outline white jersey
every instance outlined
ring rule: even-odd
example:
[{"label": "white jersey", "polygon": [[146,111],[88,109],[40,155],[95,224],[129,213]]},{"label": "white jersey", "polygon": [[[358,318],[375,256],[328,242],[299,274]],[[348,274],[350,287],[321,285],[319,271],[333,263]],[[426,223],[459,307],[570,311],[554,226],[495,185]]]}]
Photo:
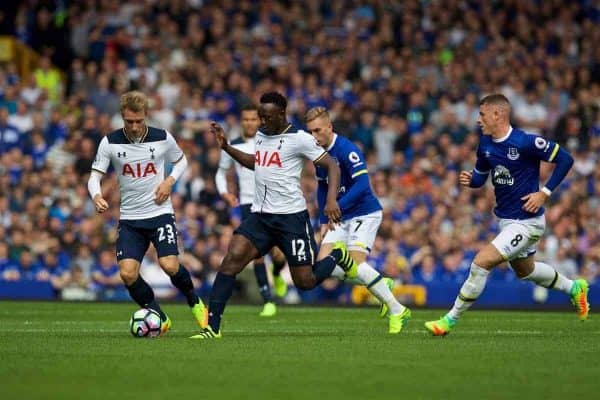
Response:
[{"label": "white jersey", "polygon": [[135,220],[150,218],[160,215],[174,213],[170,198],[158,206],[155,202],[155,190],[165,177],[165,161],[177,163],[184,155],[171,134],[165,130],[149,127],[145,137],[138,143],[131,143],[121,128],[108,135],[101,140],[96,157],[92,165],[92,169],[105,174],[111,162],[118,177],[120,189],[120,219]]},{"label": "white jersey", "polygon": [[[226,153],[222,150],[219,166],[215,180],[218,192],[222,195],[228,193],[226,177],[227,172],[234,164],[239,183],[239,201],[241,205],[252,204],[254,198],[255,188],[255,182],[254,171],[243,166],[235,161]],[[255,154],[255,137],[247,139],[238,138],[231,142],[231,146],[245,153],[251,154]]]},{"label": "white jersey", "polygon": [[314,138],[305,131],[297,129],[290,124],[284,133],[277,135],[267,135],[257,131],[255,143],[255,194],[251,212],[278,214],[291,214],[307,210],[306,202],[301,188],[300,179],[305,160],[317,161],[325,155],[326,151],[318,145]]}]

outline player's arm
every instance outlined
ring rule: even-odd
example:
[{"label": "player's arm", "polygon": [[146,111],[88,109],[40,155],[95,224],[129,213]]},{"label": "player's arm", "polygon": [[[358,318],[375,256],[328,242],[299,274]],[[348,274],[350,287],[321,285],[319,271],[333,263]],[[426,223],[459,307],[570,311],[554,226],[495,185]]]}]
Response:
[{"label": "player's arm", "polygon": [[107,210],[109,206],[107,201],[103,197],[101,191],[101,179],[106,172],[110,164],[110,155],[108,147],[108,140],[105,136],[101,141],[94,161],[92,165],[92,169],[88,181],[88,191],[94,203],[97,212],[102,213]]},{"label": "player's arm", "polygon": [[338,203],[342,211],[347,210],[360,201],[361,197],[370,190],[369,177],[366,162],[362,153],[357,147],[352,146],[349,150],[348,154],[340,161],[340,165],[348,171],[352,181],[352,183]]},{"label": "player's arm", "polygon": [[174,164],[173,165],[171,172],[157,187],[155,191],[155,203],[159,205],[165,202],[169,197],[172,191],[174,185],[184,172],[188,165],[187,159],[172,135],[167,130],[167,142],[168,146],[167,151],[167,160]]},{"label": "player's arm", "polygon": [[553,190],[563,181],[575,161],[572,156],[565,150],[560,147],[558,143],[552,142],[538,136],[531,135],[527,148],[528,153],[538,158],[543,161],[554,163],[555,167],[553,172],[547,183],[537,192],[526,195],[520,199],[526,201],[522,207],[527,212],[535,213],[545,202],[551,195]]},{"label": "player's arm", "polygon": [[255,155],[249,154],[235,148],[229,144],[224,134],[222,127],[217,123],[213,121],[210,126],[210,131],[215,135],[217,142],[223,151],[224,151],[236,161],[245,167],[249,169],[254,170],[255,159]]},{"label": "player's arm", "polygon": [[328,186],[326,178],[321,178],[317,177],[318,180],[317,185],[317,201],[319,212],[319,219],[321,226],[326,226],[328,221],[328,220],[324,212],[328,190]]},{"label": "player's arm", "polygon": [[229,207],[234,207],[238,205],[238,200],[235,194],[229,193],[227,185],[227,174],[230,169],[232,165],[232,159],[224,152],[222,152],[220,161],[218,169],[216,173],[215,178],[216,187],[221,197],[225,200]]},{"label": "player's arm", "polygon": [[483,186],[487,180],[489,173],[491,168],[488,163],[478,149],[477,154],[477,158],[474,170],[468,171],[462,171],[459,175],[459,183],[463,186],[474,188],[479,188]]},{"label": "player's arm", "polygon": [[340,208],[336,200],[339,191],[341,176],[340,170],[337,164],[327,152],[324,152],[323,154],[313,161],[316,165],[325,169],[328,181],[328,185],[325,204],[323,212],[331,223],[340,223],[342,214]]}]

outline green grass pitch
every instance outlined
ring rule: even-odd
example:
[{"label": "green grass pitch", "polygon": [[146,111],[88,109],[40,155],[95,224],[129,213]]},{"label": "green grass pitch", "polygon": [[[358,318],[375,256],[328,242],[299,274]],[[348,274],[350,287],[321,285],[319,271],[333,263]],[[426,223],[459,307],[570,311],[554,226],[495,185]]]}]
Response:
[{"label": "green grass pitch", "polygon": [[379,319],[375,308],[311,308],[296,306],[280,307],[278,315],[271,319],[258,318],[259,307],[231,306],[226,310],[222,341],[189,341],[196,328],[187,307],[181,304],[166,304],[164,308],[174,322],[173,330],[166,337],[153,340],[135,339],[128,333],[128,318],[136,308],[133,304],[112,304],[0,302],[0,398],[5,399],[271,399],[493,399],[548,399],[597,398],[600,388],[600,329],[593,317],[585,323],[578,322],[574,312],[469,311],[455,330],[445,338],[433,338],[423,330],[423,322],[441,316],[441,310],[413,310],[413,318],[400,335],[387,335],[387,321]]}]

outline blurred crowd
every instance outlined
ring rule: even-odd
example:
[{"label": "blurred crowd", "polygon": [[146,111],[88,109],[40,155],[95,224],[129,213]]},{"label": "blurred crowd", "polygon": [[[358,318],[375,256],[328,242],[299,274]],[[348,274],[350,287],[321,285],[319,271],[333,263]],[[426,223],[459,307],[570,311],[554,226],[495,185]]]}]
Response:
[{"label": "blurred crowd", "polygon": [[[513,124],[561,143],[576,159],[573,169],[546,207],[547,229],[537,254],[568,277],[582,276],[593,283],[600,270],[600,138],[600,36],[600,6],[595,1],[515,0],[482,2],[465,0],[361,1],[140,0],[62,1],[30,0],[9,5],[0,12],[0,33],[17,37],[41,54],[39,65],[30,76],[20,76],[14,63],[0,65],[0,238],[0,279],[50,281],[57,291],[66,288],[98,291],[122,290],[114,255],[119,191],[114,173],[103,179],[103,192],[112,206],[106,214],[97,215],[86,191],[87,176],[101,137],[122,126],[118,95],[133,88],[148,93],[151,101],[148,123],[173,132],[191,164],[173,193],[184,265],[192,270],[198,285],[206,291],[226,250],[240,212],[228,209],[213,184],[221,152],[206,129],[209,119],[222,123],[232,138],[240,134],[239,110],[245,103],[255,101],[265,91],[277,90],[289,97],[288,118],[301,126],[304,113],[312,106],[329,107],[336,132],[357,142],[367,156],[373,189],[384,206],[384,219],[370,259],[375,268],[403,283],[462,282],[475,252],[499,231],[492,213],[494,198],[490,186],[475,191],[458,188],[458,171],[473,168],[477,136],[478,98],[493,92],[505,93],[513,105]],[[330,281],[305,299],[348,301],[348,289]],[[308,167],[303,183],[312,215],[316,217],[314,180]],[[492,280],[517,279],[505,264],[492,273]],[[145,262],[149,271],[157,265],[152,251]],[[542,180],[548,179],[553,166],[543,164]]]}]

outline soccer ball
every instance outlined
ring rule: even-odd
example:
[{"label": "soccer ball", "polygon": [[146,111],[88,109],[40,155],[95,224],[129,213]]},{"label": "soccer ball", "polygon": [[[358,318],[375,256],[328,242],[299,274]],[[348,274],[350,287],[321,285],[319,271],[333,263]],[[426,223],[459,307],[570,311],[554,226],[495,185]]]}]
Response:
[{"label": "soccer ball", "polygon": [[141,338],[145,337],[152,338],[160,336],[162,322],[159,314],[151,309],[143,308],[134,312],[130,320],[130,331],[133,336],[137,338]]}]

